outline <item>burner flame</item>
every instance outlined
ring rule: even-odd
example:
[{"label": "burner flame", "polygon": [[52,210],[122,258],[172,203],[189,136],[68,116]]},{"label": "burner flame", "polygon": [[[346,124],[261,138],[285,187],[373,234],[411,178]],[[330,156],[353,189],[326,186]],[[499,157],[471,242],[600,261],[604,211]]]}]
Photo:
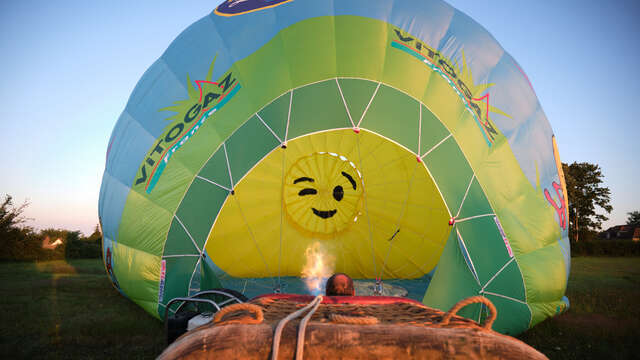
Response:
[{"label": "burner flame", "polygon": [[332,275],[334,267],[334,257],[328,253],[324,247],[319,242],[315,242],[308,247],[305,251],[306,262],[302,270],[301,275],[309,292],[316,296],[324,293],[326,280],[328,278]]}]

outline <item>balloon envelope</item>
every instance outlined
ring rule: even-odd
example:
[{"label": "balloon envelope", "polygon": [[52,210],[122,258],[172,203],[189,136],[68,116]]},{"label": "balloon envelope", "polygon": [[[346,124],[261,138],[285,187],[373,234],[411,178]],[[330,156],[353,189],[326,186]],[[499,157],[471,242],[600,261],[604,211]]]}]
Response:
[{"label": "balloon envelope", "polygon": [[[444,311],[463,298],[480,294],[490,299],[500,311],[493,328],[506,333],[518,333],[567,308],[568,300],[564,296],[570,263],[567,233],[566,191],[554,136],[528,79],[513,58],[479,24],[440,0],[246,1],[229,0],[184,31],[140,79],[110,138],[100,198],[105,265],[113,283],[122,293],[156,316],[163,315],[169,300],[211,288],[230,288],[251,296],[271,292],[307,292],[301,277],[311,250],[319,250],[332,271],[346,273],[359,280],[381,281],[405,289],[409,296]],[[487,314],[478,303],[463,310],[461,314],[479,321]]]}]

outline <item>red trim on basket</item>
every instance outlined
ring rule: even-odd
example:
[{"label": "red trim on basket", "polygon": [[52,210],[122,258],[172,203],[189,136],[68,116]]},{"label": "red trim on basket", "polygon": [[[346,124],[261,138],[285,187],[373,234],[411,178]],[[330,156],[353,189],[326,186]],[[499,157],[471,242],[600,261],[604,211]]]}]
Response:
[{"label": "red trim on basket", "polygon": [[[380,304],[380,305],[396,303],[407,303],[423,305],[421,302],[408,298],[389,296],[324,296],[322,303],[325,304],[362,304],[371,305]],[[316,297],[311,295],[287,294],[264,294],[255,297],[251,300],[268,298],[276,300],[281,299],[295,302],[304,303],[310,302]]]}]

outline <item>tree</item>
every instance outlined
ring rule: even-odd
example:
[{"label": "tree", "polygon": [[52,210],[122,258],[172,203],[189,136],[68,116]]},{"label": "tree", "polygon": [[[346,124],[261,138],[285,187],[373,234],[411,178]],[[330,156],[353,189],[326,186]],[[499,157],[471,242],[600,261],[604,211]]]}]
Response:
[{"label": "tree", "polygon": [[96,224],[94,231],[87,239],[87,241],[92,242],[97,244],[101,244],[102,239],[102,235],[100,231],[100,227],[99,224]]},{"label": "tree", "polygon": [[603,180],[603,175],[599,165],[584,162],[580,163],[575,162],[569,165],[563,163],[563,167],[567,188],[569,204],[569,213],[570,239],[578,241],[581,235],[588,234],[600,229],[603,221],[609,220],[607,216],[596,212],[597,207],[609,213],[613,210],[610,204],[610,190],[606,187],[602,186]]},{"label": "tree", "polygon": [[20,225],[27,221],[28,219],[23,217],[22,214],[24,210],[28,205],[27,201],[20,206],[14,207],[12,198],[10,195],[6,195],[4,200],[0,206],[0,239],[3,239],[11,233],[20,229]]},{"label": "tree", "polygon": [[39,245],[34,236],[33,229],[23,225],[28,219],[21,215],[29,204],[26,202],[19,206],[14,206],[12,197],[9,195],[5,195],[5,199],[0,204],[0,259],[5,260],[11,260],[22,259],[32,257]]},{"label": "tree", "polygon": [[629,216],[627,220],[627,225],[635,226],[636,227],[640,227],[640,211],[635,211],[627,213]]}]

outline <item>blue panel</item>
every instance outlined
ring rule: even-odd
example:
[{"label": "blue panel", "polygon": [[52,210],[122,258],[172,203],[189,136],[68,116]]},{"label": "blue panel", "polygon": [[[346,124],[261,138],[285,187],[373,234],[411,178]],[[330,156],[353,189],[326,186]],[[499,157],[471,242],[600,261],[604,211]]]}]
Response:
[{"label": "blue panel", "polygon": [[123,211],[130,188],[110,175],[109,173],[105,172],[103,176],[100,193],[99,208],[99,215],[101,222],[103,236],[115,240],[117,240],[118,229]]},{"label": "blue panel", "polygon": [[[162,134],[169,122],[167,119],[172,113],[158,110],[171,105],[177,99],[184,99],[187,92],[184,85],[186,79],[180,80],[176,76],[161,58],[153,64],[145,73],[136,86],[127,104],[126,111],[148,131],[152,135],[156,138]],[[152,89],[162,89],[162,91],[152,91]]]}]

